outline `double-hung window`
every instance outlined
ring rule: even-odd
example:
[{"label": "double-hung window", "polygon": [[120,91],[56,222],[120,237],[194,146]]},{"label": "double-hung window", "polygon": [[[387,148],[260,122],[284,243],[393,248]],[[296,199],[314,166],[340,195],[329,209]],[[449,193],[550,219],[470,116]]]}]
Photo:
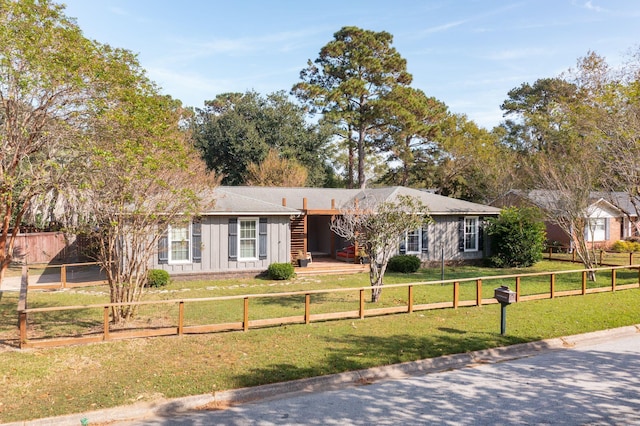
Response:
[{"label": "double-hung window", "polygon": [[257,259],[258,257],[257,251],[258,247],[258,220],[254,218],[249,219],[241,219],[238,221],[239,231],[238,233],[239,237],[239,248],[240,246],[239,257],[241,260],[252,259]]},{"label": "double-hung window", "polygon": [[588,222],[586,236],[587,234],[587,241],[607,241],[607,224],[606,218],[591,218]]},{"label": "double-hung window", "polygon": [[187,263],[191,261],[190,256],[191,249],[190,232],[190,227],[189,223],[184,225],[176,226],[169,226],[168,233],[168,251],[169,257],[168,259],[169,263]]},{"label": "double-hung window", "polygon": [[426,226],[422,228],[406,232],[404,236],[400,239],[400,243],[399,248],[401,254],[419,254],[428,251],[428,229]]},{"label": "double-hung window", "polygon": [[260,218],[234,218],[229,218],[228,227],[228,256],[230,261],[250,261],[267,259],[268,243],[268,218],[264,217]]},{"label": "double-hung window", "polygon": [[464,251],[478,251],[478,217],[466,217],[464,220]]},{"label": "double-hung window", "polygon": [[420,253],[421,231],[420,229],[407,232],[406,237],[406,254],[415,254]]}]

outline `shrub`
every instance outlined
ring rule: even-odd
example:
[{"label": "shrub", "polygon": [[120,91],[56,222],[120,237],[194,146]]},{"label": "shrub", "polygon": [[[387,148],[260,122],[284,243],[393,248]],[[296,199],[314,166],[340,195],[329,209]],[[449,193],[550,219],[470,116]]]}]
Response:
[{"label": "shrub", "polygon": [[626,252],[624,253],[632,252],[636,252],[640,251],[640,242],[629,239],[625,240],[620,240],[615,242],[612,246],[612,250],[616,252]]},{"label": "shrub", "polygon": [[420,259],[416,256],[412,255],[397,255],[392,257],[389,261],[388,266],[389,271],[393,272],[408,273],[413,273],[417,271],[420,267],[421,263]]},{"label": "shrub", "polygon": [[269,265],[267,272],[270,278],[276,280],[284,280],[291,279],[294,275],[294,266],[290,263],[273,263]]},{"label": "shrub", "polygon": [[542,253],[545,243],[545,227],[538,209],[532,208],[519,208],[511,207],[503,210],[498,217],[488,219],[487,233],[491,238],[491,247],[493,256],[489,259],[494,267],[528,267],[542,260]]},{"label": "shrub", "polygon": [[152,269],[148,271],[147,284],[148,287],[163,287],[168,284],[170,279],[169,274],[167,271],[159,269]]}]

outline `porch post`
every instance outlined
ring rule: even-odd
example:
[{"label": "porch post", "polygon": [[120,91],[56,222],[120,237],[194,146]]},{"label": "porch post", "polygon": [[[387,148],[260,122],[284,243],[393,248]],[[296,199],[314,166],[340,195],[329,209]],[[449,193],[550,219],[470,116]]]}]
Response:
[{"label": "porch post", "polygon": [[303,198],[303,209],[304,213],[303,226],[303,252],[305,256],[308,251],[308,217],[307,210],[308,210],[307,197]]}]

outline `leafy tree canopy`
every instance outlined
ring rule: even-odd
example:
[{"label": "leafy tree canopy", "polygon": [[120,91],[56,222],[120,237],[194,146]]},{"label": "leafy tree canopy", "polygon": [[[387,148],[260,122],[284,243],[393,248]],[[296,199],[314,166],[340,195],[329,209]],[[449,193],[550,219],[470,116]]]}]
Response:
[{"label": "leafy tree canopy", "polygon": [[223,176],[222,184],[237,185],[246,184],[249,178],[248,167],[250,163],[259,164],[263,162],[271,149],[275,150],[280,158],[295,160],[307,169],[308,175],[305,184],[309,186],[323,186],[327,178],[327,168],[332,130],[324,126],[311,124],[306,121],[305,110],[288,100],[285,92],[277,92],[264,97],[255,92],[250,91],[245,93],[227,93],[219,95],[213,100],[207,101],[205,109],[197,109],[193,124],[193,134],[195,143],[207,164],[208,168]]}]

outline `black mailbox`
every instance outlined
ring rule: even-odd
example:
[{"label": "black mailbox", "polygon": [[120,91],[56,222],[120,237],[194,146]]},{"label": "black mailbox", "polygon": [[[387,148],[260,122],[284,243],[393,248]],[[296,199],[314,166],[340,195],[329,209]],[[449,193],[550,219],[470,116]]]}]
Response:
[{"label": "black mailbox", "polygon": [[506,286],[501,286],[501,287],[494,289],[494,297],[502,304],[510,304],[516,302],[516,292],[512,291]]}]

